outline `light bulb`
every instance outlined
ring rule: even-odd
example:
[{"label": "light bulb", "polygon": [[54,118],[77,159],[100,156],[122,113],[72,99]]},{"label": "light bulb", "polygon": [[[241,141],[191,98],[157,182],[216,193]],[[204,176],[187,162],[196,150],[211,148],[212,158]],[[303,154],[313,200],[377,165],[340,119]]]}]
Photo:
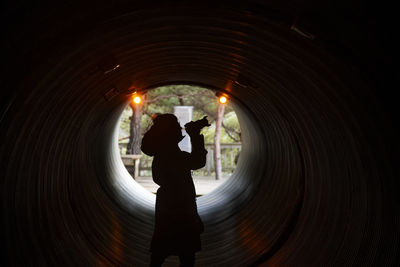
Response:
[{"label": "light bulb", "polygon": [[221,96],[219,99],[219,101],[221,104],[225,104],[227,102],[227,98],[225,96]]},{"label": "light bulb", "polygon": [[141,98],[139,96],[135,96],[133,99],[133,102],[137,104],[139,104],[141,102]]}]

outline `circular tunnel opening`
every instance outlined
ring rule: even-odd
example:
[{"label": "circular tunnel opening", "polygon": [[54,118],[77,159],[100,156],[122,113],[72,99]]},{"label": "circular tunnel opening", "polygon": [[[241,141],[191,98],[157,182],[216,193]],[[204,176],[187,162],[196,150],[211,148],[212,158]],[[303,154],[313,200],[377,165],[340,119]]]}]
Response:
[{"label": "circular tunnel opening", "polygon": [[[208,184],[198,196],[198,207],[200,215],[207,221],[207,215],[213,223],[228,217],[237,209],[250,199],[257,188],[265,167],[265,146],[264,135],[256,120],[246,106],[233,95],[224,90],[210,89],[193,85],[178,85],[178,95],[181,91],[180,86],[190,91],[195,97],[193,101],[200,103],[199,94],[203,94],[203,101],[208,104],[212,100],[209,112],[216,111],[219,102],[217,96],[224,95],[230,103],[224,103],[226,112],[225,122],[233,121],[234,126],[240,127],[240,132],[236,132],[241,143],[225,144],[229,146],[233,146],[236,150],[237,154],[230,153],[227,159],[231,161],[222,163],[228,165],[232,164],[235,168],[224,172],[225,177],[216,182]],[[133,203],[153,212],[154,206],[156,187],[150,188],[145,185],[151,177],[151,164],[152,158],[145,159],[148,168],[138,172],[148,176],[143,178],[140,174],[137,180],[133,179],[134,170],[130,172],[129,165],[124,163],[126,150],[121,143],[121,124],[128,121],[131,116],[129,111],[132,100],[135,96],[140,95],[142,99],[168,98],[172,95],[160,93],[166,90],[175,90],[177,85],[168,85],[163,87],[155,87],[146,91],[147,96],[143,93],[126,96],[115,112],[115,116],[110,116],[115,128],[110,140],[110,153],[105,153],[106,157],[105,161],[111,164],[113,176],[109,177],[117,198],[121,200],[121,204],[131,209]],[[211,124],[209,131],[202,130],[205,139],[211,141],[215,132],[215,120],[210,120]],[[157,104],[152,111],[163,113],[173,111],[174,107]],[[143,133],[151,126],[151,113],[140,120],[145,125]],[[196,183],[196,175],[203,174],[208,171],[207,166],[192,173],[197,191],[199,187]],[[194,110],[192,116],[193,120],[199,119],[208,114],[200,110]],[[211,176],[206,178],[215,180],[215,173],[211,172]],[[212,160],[213,151],[209,151],[210,156],[207,160]],[[226,133],[223,140],[230,138]],[[175,101],[180,101],[178,97]],[[131,167],[134,164],[130,162]]]},{"label": "circular tunnel opening", "polygon": [[234,108],[228,99],[228,95],[202,87],[190,85],[169,85],[154,88],[143,93],[134,93],[120,116],[118,144],[122,161],[134,180],[146,189],[155,194],[159,186],[152,179],[152,157],[146,155],[140,149],[141,140],[143,136],[151,127],[153,117],[158,114],[169,113],[176,115],[181,125],[184,138],[179,144],[181,150],[191,152],[190,139],[184,129],[184,125],[189,122],[199,120],[205,117],[211,125],[201,130],[205,140],[205,147],[208,153],[205,167],[192,171],[197,198],[209,193],[228,180],[235,171],[239,158],[242,145],[240,124]]}]

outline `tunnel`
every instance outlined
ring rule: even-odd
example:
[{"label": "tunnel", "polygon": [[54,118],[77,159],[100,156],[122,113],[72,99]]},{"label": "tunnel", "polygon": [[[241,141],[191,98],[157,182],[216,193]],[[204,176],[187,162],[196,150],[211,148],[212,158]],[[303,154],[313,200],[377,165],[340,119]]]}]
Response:
[{"label": "tunnel", "polygon": [[[196,266],[397,266],[399,262],[399,227],[397,187],[398,172],[395,164],[398,150],[394,94],[389,83],[392,71],[389,67],[390,46],[386,46],[388,28],[383,30],[380,10],[364,1],[326,1],[249,1],[240,5],[228,2],[166,1],[162,3],[128,2],[119,4],[73,5],[68,2],[54,6],[16,2],[3,10],[2,77],[0,120],[1,152],[0,168],[2,189],[2,265],[7,266],[148,266],[150,242],[154,224],[154,196],[135,183],[124,168],[118,153],[116,138],[120,114],[134,92],[144,92],[161,85],[182,84],[197,85],[228,95],[237,114],[242,128],[243,150],[237,167],[230,180],[214,191],[197,199],[199,213],[205,224],[205,231],[202,235],[202,250],[196,254]],[[177,266],[177,259],[171,257],[164,266]]]}]

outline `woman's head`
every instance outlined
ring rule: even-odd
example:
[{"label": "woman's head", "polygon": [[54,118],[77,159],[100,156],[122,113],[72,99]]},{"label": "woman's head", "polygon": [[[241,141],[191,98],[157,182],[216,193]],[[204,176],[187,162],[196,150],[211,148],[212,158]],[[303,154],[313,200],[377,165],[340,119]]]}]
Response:
[{"label": "woman's head", "polygon": [[158,153],[165,150],[167,148],[178,144],[183,138],[182,134],[181,127],[176,116],[172,114],[160,114],[153,117],[153,124],[149,131],[145,133],[142,142],[141,148],[144,153],[148,155],[153,156]]}]

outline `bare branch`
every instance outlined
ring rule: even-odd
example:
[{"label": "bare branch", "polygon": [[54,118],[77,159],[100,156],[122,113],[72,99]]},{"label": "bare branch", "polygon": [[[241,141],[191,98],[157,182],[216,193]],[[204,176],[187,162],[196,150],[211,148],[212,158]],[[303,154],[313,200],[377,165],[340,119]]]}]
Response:
[{"label": "bare branch", "polygon": [[237,139],[232,135],[231,131],[232,131],[237,134],[238,134],[238,132],[228,127],[222,122],[222,126],[225,130],[225,131],[230,138],[235,142],[239,142],[241,141]]},{"label": "bare branch", "polygon": [[169,95],[160,95],[150,100],[146,100],[146,103],[150,103],[155,102],[159,100],[173,97],[177,97],[177,95],[173,94]]},{"label": "bare branch", "polygon": [[201,92],[197,92],[195,93],[182,95],[178,94],[161,95],[158,96],[150,100],[146,100],[146,103],[150,103],[155,102],[159,100],[173,97],[182,98],[182,97],[187,98],[185,97],[190,97],[202,94]]},{"label": "bare branch", "polygon": [[[206,109],[200,107],[199,109],[200,109],[210,118],[212,119],[208,121],[210,122],[210,123],[215,120],[216,120],[216,114],[208,112]],[[198,105],[195,107],[199,107]],[[204,106],[205,105],[201,106],[204,107]]]}]

